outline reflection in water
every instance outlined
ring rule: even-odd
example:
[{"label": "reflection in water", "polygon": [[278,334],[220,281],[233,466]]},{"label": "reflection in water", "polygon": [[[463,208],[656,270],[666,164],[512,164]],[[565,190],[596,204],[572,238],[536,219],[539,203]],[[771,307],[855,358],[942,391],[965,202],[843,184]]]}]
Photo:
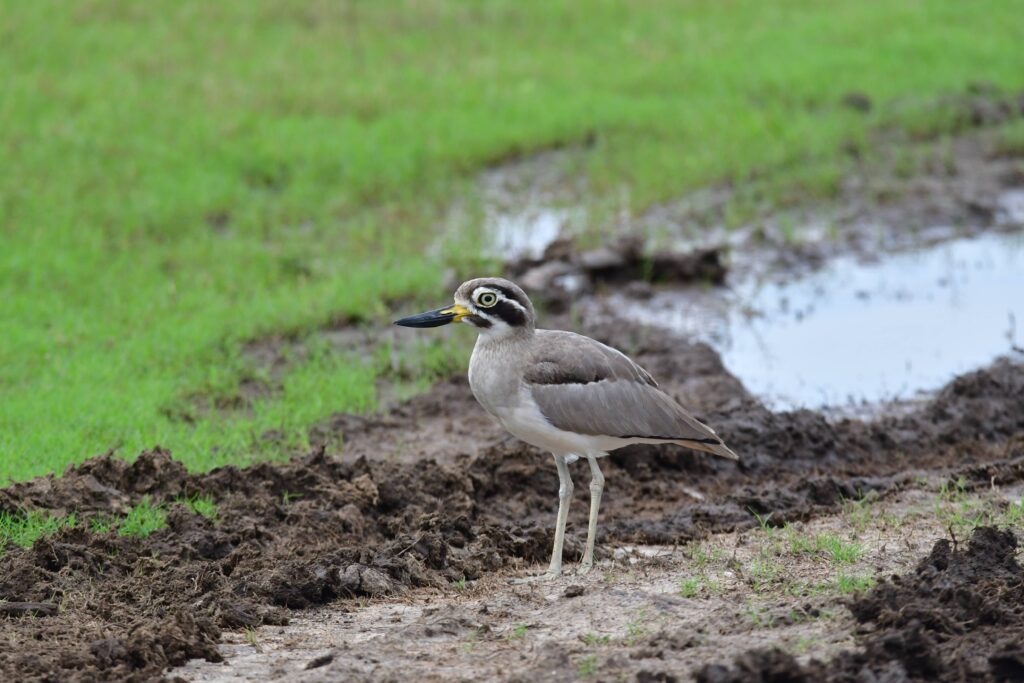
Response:
[{"label": "reflection in water", "polygon": [[559,209],[539,206],[529,208],[516,212],[502,212],[489,207],[485,218],[485,222],[490,244],[490,251],[497,256],[507,258],[539,258],[547,247],[558,238],[563,228],[579,211],[570,209]]},{"label": "reflection in water", "polygon": [[852,258],[839,258],[812,275],[788,283],[744,284],[727,294],[688,291],[660,292],[649,301],[622,306],[636,321],[667,327],[707,341],[720,350],[725,364],[750,390],[776,408],[837,406],[912,397],[918,391],[936,389],[955,375],[976,368],[1024,343],[1024,234],[994,234],[956,240],[922,250],[888,256],[875,263],[860,263]]}]

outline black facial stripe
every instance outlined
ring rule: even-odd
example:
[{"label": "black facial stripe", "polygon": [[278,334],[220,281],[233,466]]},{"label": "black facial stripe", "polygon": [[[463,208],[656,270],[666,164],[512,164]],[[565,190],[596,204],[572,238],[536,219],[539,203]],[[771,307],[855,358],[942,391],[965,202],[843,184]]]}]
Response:
[{"label": "black facial stripe", "polygon": [[477,315],[470,315],[465,317],[475,326],[479,328],[486,329],[492,327],[492,323],[484,317]]},{"label": "black facial stripe", "polygon": [[524,326],[526,322],[526,316],[522,309],[509,301],[501,300],[494,306],[487,310],[489,314],[499,318],[512,327]]},{"label": "black facial stripe", "polygon": [[501,293],[508,299],[518,303],[526,309],[526,302],[522,300],[514,290],[506,287],[495,285],[487,285],[488,288]]}]

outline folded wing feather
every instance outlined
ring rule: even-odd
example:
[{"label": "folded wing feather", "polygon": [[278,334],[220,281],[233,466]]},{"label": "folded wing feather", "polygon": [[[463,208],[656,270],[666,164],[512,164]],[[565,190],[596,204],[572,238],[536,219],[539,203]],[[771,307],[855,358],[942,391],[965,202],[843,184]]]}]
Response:
[{"label": "folded wing feather", "polygon": [[541,412],[555,427],[576,433],[672,442],[731,458],[736,457],[712,430],[689,414],[673,399],[660,389],[649,374],[624,354],[595,340],[568,332],[539,330],[545,338],[536,346],[539,350],[528,364],[524,377]]}]

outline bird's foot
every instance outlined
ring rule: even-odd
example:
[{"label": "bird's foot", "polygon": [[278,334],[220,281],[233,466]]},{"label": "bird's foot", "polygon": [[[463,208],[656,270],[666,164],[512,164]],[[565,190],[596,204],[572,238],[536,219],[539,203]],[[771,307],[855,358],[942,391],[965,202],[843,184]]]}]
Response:
[{"label": "bird's foot", "polygon": [[555,571],[550,569],[542,574],[523,577],[509,578],[508,583],[512,585],[522,585],[540,582],[546,582],[556,580],[560,575],[560,571]]},{"label": "bird's foot", "polygon": [[589,562],[581,562],[576,571],[576,574],[580,576],[584,576],[588,574],[593,568],[593,561]]}]

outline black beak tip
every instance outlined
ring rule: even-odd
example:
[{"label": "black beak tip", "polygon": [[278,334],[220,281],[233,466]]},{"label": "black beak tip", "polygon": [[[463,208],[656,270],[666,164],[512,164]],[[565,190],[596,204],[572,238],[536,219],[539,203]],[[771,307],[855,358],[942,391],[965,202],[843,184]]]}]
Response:
[{"label": "black beak tip", "polygon": [[448,309],[438,309],[433,311],[429,311],[415,315],[402,318],[394,321],[393,325],[415,328],[426,328],[442,326],[453,322],[456,313],[450,312],[442,312]]}]

